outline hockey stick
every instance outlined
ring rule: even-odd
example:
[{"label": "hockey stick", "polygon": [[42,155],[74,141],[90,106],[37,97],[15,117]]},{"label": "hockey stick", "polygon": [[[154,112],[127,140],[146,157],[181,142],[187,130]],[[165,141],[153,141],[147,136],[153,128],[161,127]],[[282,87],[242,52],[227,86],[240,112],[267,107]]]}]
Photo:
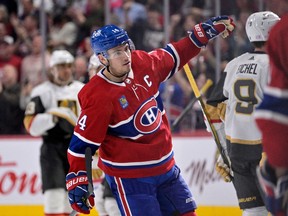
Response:
[{"label": "hockey stick", "polygon": [[91,195],[93,194],[93,189],[92,172],[92,155],[91,148],[89,147],[87,147],[85,151],[85,162],[87,175],[88,181],[88,191],[87,195],[86,199],[87,198]]},{"label": "hockey stick", "polygon": [[[225,164],[231,169],[229,161],[222,146],[217,133],[212,123],[211,122],[210,117],[205,107],[205,105],[201,96],[201,94],[198,88],[194,78],[188,64],[185,64],[184,66],[184,70],[188,78],[189,82],[199,103],[203,114],[205,119],[206,119],[211,129],[213,137],[219,152],[221,155]],[[233,178],[230,174],[230,178],[232,179]]]},{"label": "hockey stick", "polygon": [[[197,100],[194,93],[193,97],[189,103],[180,114],[174,121],[171,128],[172,128],[172,131],[176,130],[175,129],[183,119],[183,118],[191,109],[194,104]],[[210,87],[212,86],[213,82],[211,79],[208,79],[204,85],[201,89],[201,91],[200,89],[201,94],[205,94]]]},{"label": "hockey stick", "polygon": [[[93,194],[93,189],[92,172],[92,154],[90,146],[85,149],[85,165],[87,174],[88,182],[88,190],[85,196],[85,197],[86,203],[88,198],[88,197]],[[70,214],[70,216],[75,216],[79,213],[75,210],[73,210]],[[88,203],[87,206],[89,207]]]}]

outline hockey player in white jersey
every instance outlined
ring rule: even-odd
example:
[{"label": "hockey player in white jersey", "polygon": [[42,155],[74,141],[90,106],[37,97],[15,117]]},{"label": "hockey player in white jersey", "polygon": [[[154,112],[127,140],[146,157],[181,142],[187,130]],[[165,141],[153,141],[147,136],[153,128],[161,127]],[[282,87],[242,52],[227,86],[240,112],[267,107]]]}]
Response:
[{"label": "hockey player in white jersey", "polygon": [[97,55],[93,54],[90,58],[89,60],[88,69],[89,79],[90,79],[95,75],[103,68],[104,68],[104,67],[103,63],[102,65]]},{"label": "hockey player in white jersey", "polygon": [[52,53],[50,61],[48,76],[49,80],[37,86],[32,90],[31,99],[26,108],[24,122],[26,130],[33,136],[41,136],[43,140],[40,152],[40,159],[42,183],[42,187],[44,195],[44,210],[45,216],[51,215],[56,216],[67,216],[72,210],[69,204],[65,183],[65,177],[68,172],[69,166],[67,158],[67,151],[73,130],[80,112],[80,108],[77,96],[78,92],[83,86],[82,82],[74,81],[72,77],[72,66],[75,58],[66,50],[57,50]]},{"label": "hockey player in white jersey", "polygon": [[[246,32],[250,41],[255,47],[254,52],[247,52],[229,62],[226,67],[223,74],[211,96],[207,102],[207,108],[213,124],[218,131],[219,137],[224,135],[219,133],[225,133],[226,137],[226,143],[222,143],[222,146],[227,147],[227,152],[231,163],[230,165],[232,172],[223,161],[220,155],[216,164],[216,169],[226,181],[232,181],[237,194],[239,205],[243,212],[242,216],[267,216],[268,214],[263,201],[259,189],[259,185],[256,176],[256,168],[260,162],[262,154],[261,134],[257,127],[254,119],[252,115],[256,106],[260,103],[263,97],[263,89],[267,84],[269,76],[269,61],[265,46],[271,27],[281,19],[275,14],[268,11],[252,13],[247,20],[246,25]],[[223,127],[223,121],[225,130],[220,131],[219,128]]]}]

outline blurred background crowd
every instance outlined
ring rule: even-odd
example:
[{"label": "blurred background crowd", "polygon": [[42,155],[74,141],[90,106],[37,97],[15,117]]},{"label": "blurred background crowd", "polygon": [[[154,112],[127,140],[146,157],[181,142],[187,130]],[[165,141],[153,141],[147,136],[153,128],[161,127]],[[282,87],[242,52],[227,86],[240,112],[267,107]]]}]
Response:
[{"label": "blurred background crowd", "polygon": [[[51,51],[58,49],[67,49],[75,56],[74,69],[74,78],[83,82],[88,82],[87,66],[92,53],[90,46],[90,35],[92,31],[105,24],[112,23],[125,29],[138,49],[149,51],[159,47],[163,47],[167,43],[179,40],[196,24],[213,16],[223,14],[231,16],[236,24],[236,29],[231,37],[225,40],[220,38],[211,43],[195,58],[190,61],[190,66],[200,90],[209,78],[214,84],[228,61],[239,55],[252,49],[245,32],[245,21],[252,12],[265,10],[265,0],[145,0],[34,0],[0,0],[0,134],[26,134],[23,125],[23,114],[32,88],[46,80],[49,60]],[[168,115],[172,124],[193,98],[193,93],[184,72],[180,72],[160,87],[160,92],[165,101]],[[179,124],[174,129],[174,133],[204,129],[205,127],[200,108],[196,102]],[[207,97],[213,88],[208,88]]]}]

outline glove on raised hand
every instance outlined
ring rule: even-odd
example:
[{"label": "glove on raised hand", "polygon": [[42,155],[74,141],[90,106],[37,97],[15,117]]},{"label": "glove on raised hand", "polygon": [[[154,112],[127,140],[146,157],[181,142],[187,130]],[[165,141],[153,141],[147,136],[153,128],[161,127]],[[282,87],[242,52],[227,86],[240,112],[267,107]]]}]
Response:
[{"label": "glove on raised hand", "polygon": [[232,19],[230,17],[226,16],[216,16],[218,17],[213,17],[206,21],[202,23],[195,25],[191,32],[190,36],[195,45],[200,48],[206,46],[209,41],[210,40],[221,34],[223,38],[225,38],[230,35],[230,33],[234,30],[235,26]]},{"label": "glove on raised hand", "polygon": [[233,177],[233,173],[231,169],[225,164],[221,155],[220,154],[216,162],[215,169],[221,176],[224,181],[226,182],[230,182],[232,181],[231,177]]},{"label": "glove on raised hand", "polygon": [[71,172],[67,174],[66,179],[66,187],[68,191],[68,195],[70,204],[72,208],[78,212],[85,214],[89,214],[95,203],[94,202],[94,198],[95,196],[93,192],[90,194],[88,190],[88,180],[86,171],[80,171],[77,173]]},{"label": "glove on raised hand", "polygon": [[262,190],[264,195],[264,200],[267,210],[275,216],[287,216],[288,214],[288,172],[284,175],[278,178],[277,177],[275,173],[275,169],[269,165],[268,160],[264,161],[264,162],[262,166],[257,168],[257,176]]},{"label": "glove on raised hand", "polygon": [[51,114],[57,118],[57,119],[56,123],[65,131],[68,133],[72,133],[76,124],[77,120],[77,116],[75,114],[71,109],[64,107],[56,107],[48,110],[47,113]]}]

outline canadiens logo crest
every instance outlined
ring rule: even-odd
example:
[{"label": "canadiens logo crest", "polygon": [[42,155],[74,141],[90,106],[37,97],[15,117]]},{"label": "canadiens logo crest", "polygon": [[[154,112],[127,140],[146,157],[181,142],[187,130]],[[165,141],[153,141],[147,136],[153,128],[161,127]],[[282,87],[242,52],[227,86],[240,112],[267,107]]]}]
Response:
[{"label": "canadiens logo crest", "polygon": [[160,110],[158,109],[157,102],[155,99],[156,98],[152,98],[147,101],[139,108],[134,117],[134,125],[137,130],[143,134],[148,134],[153,132],[158,129],[162,121],[162,115]]},{"label": "canadiens logo crest", "polygon": [[121,106],[124,110],[128,105],[128,102],[125,96],[124,95],[120,97],[119,100]]}]

